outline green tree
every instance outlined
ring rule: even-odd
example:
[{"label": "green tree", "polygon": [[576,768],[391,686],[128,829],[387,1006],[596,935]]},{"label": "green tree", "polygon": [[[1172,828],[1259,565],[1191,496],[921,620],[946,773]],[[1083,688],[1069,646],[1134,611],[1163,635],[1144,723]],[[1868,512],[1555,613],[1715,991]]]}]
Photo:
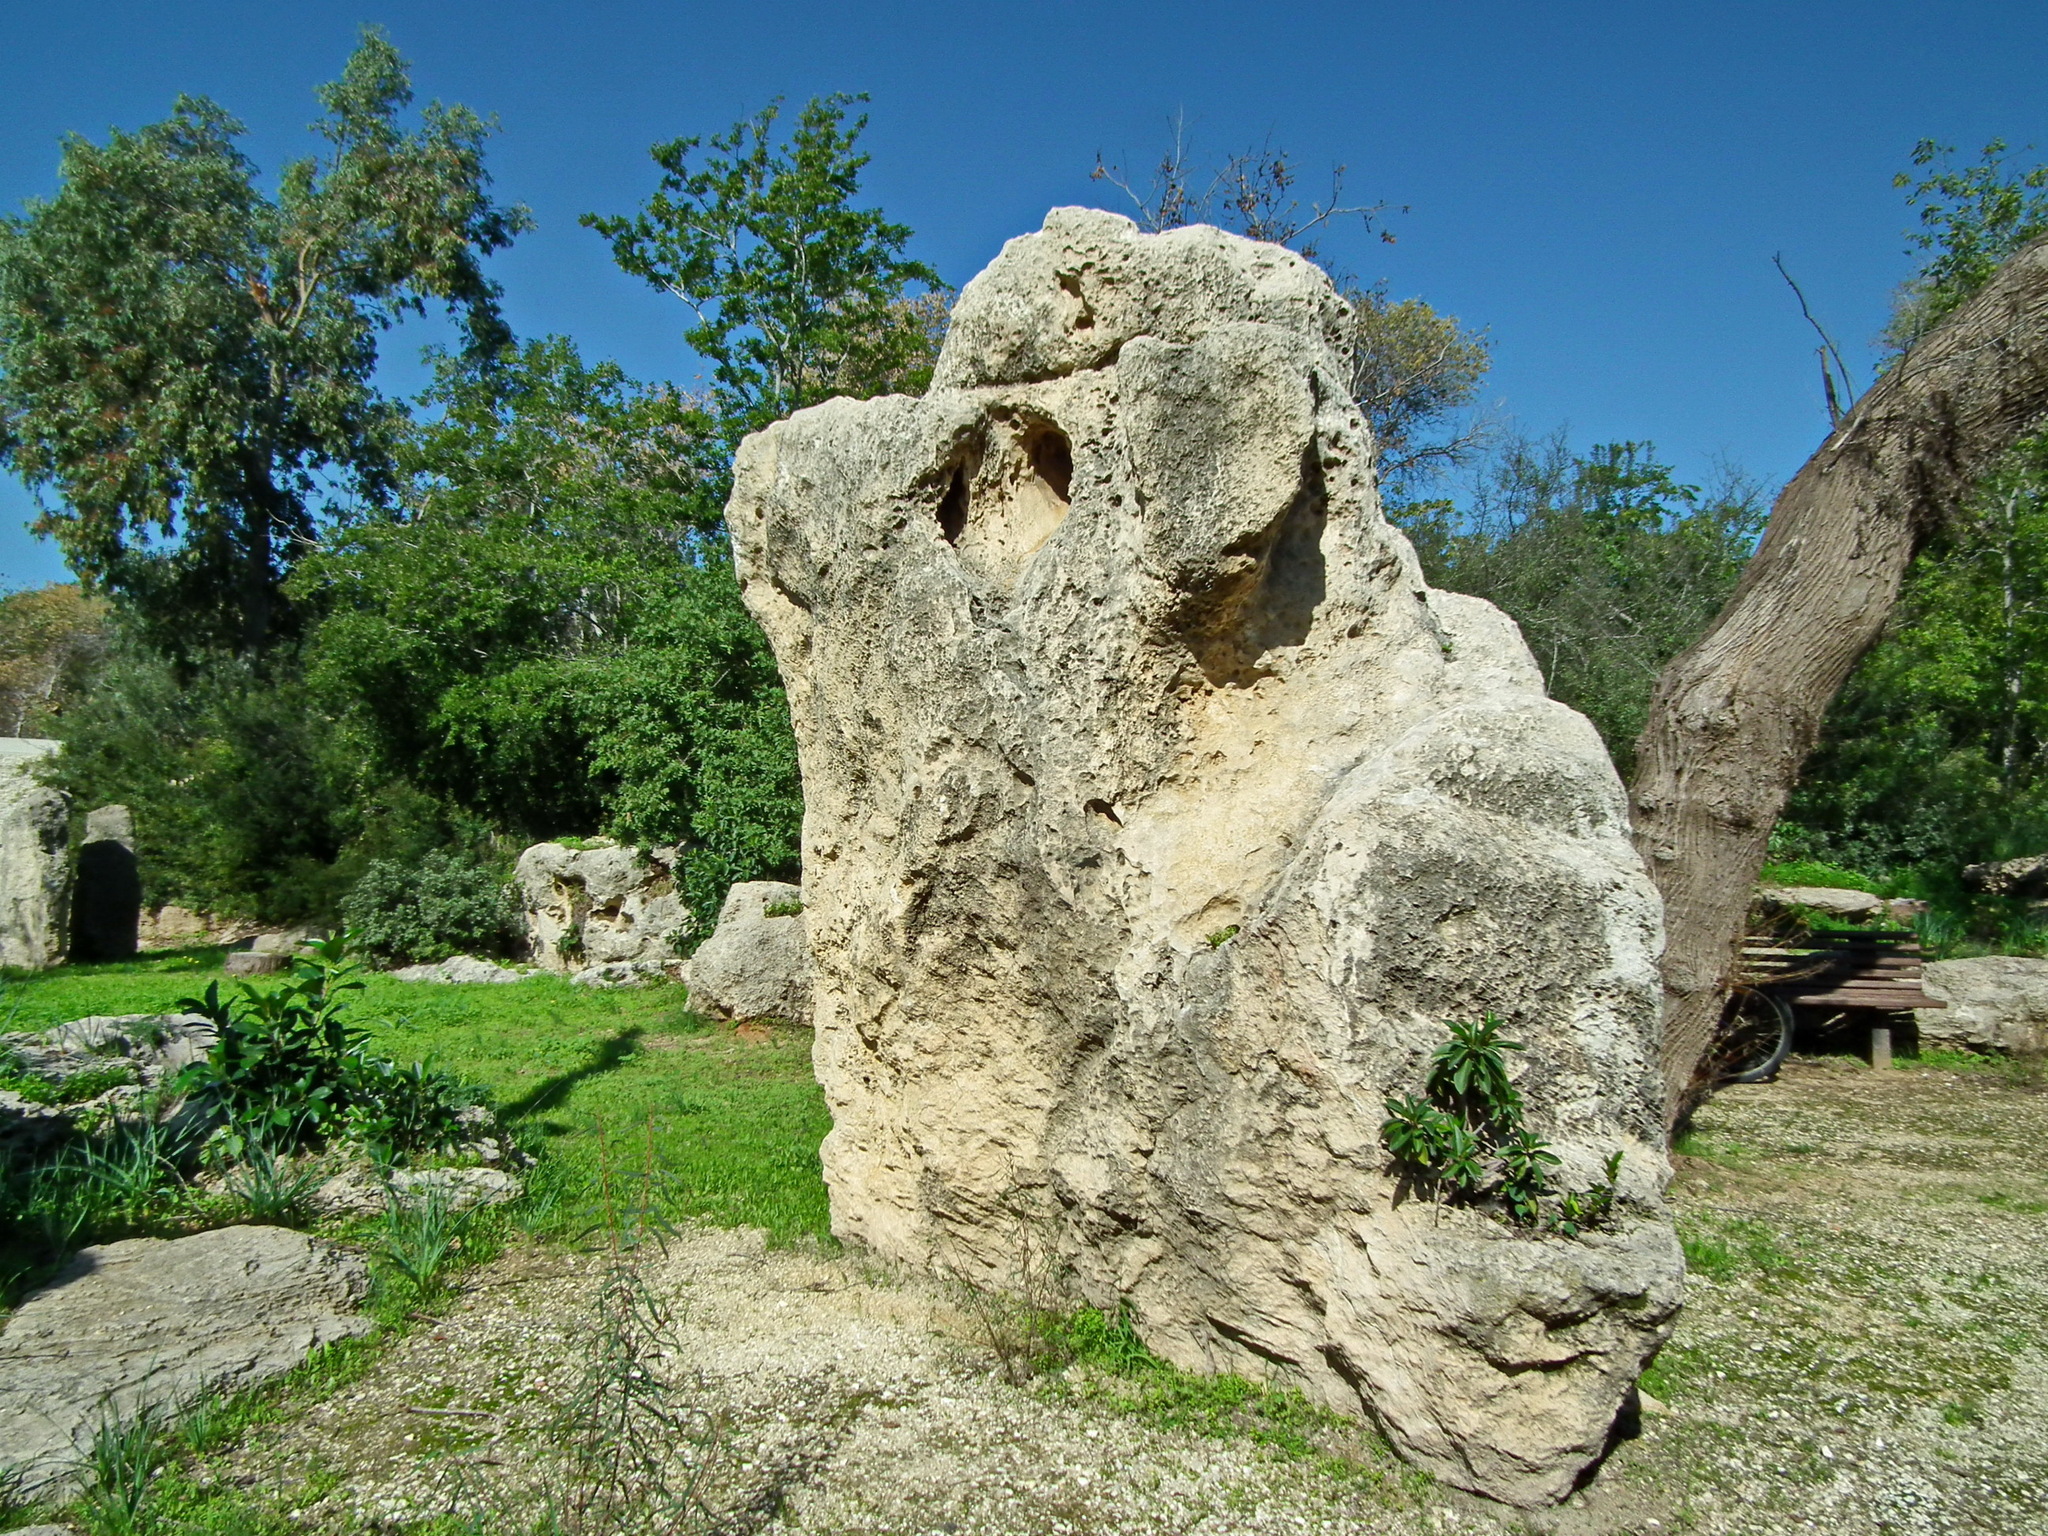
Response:
[{"label": "green tree", "polygon": [[[654,146],[651,154],[663,173],[657,190],[637,215],[615,217],[586,215],[583,222],[608,239],[620,268],[681,300],[695,316],[683,340],[712,366],[717,450],[726,462],[745,434],[826,397],[921,389],[929,378],[944,291],[936,271],[904,255],[912,231],[854,203],[868,156],[855,150],[867,117],[846,121],[849,105],[864,98],[837,94],[808,102],[786,139],[778,138],[779,101],[710,140],[683,138]],[[721,498],[725,481],[713,470]]]},{"label": "green tree", "polygon": [[2048,166],[2011,169],[2006,141],[1995,139],[1983,148],[1978,164],[1957,169],[1952,162],[1954,147],[1923,139],[1912,150],[1913,171],[1901,171],[1894,179],[1894,186],[1908,191],[1907,206],[1919,208],[1919,228],[1907,233],[1912,247],[1926,253],[1921,269],[1900,291],[1884,339],[1897,352],[1905,351],[1980,288],[2005,261],[2048,230]]},{"label": "green tree", "polygon": [[[1779,851],[1828,858],[1880,873],[1917,868],[1939,890],[1963,863],[2038,851],[2048,841],[2048,518],[2048,436],[2036,435],[2014,447],[1916,557],[1883,633],[1837,698],[1774,840]],[[2016,166],[2000,139],[1986,145],[1977,164],[1956,168],[1952,148],[1927,140],[1914,146],[1913,169],[1894,178],[1920,216],[1908,240],[1924,254],[1920,271],[1899,292],[1886,338],[1900,355],[1982,286],[2006,259],[2048,230],[2048,166]]]},{"label": "green tree", "polygon": [[119,634],[88,695],[56,719],[53,728],[66,747],[53,770],[78,807],[124,802],[134,811],[145,901],[284,922],[327,914],[340,894],[336,861],[364,830],[363,805],[370,798],[361,777],[360,755],[288,667],[259,666],[250,658],[214,653],[177,668],[154,648]]},{"label": "green tree", "polygon": [[1699,636],[1732,590],[1765,518],[1759,487],[1731,473],[1709,491],[1676,482],[1650,443],[1601,443],[1582,456],[1573,455],[1560,435],[1543,441],[1507,440],[1478,479],[1469,506],[1424,502],[1401,512],[1432,584],[1489,599],[1517,621],[1543,671],[1550,693],[1591,718],[1623,771],[1628,770],[1656,677],[1665,663]]},{"label": "green tree", "polygon": [[294,628],[278,589],[290,565],[314,540],[317,500],[335,492],[377,497],[391,485],[390,445],[404,414],[374,387],[378,333],[438,302],[461,321],[477,354],[490,356],[508,339],[482,260],[528,224],[524,210],[492,201],[481,155],[489,126],[468,109],[431,104],[409,130],[399,120],[413,97],[405,63],[382,33],[367,29],[339,79],[319,90],[321,152],[285,166],[274,197],[259,191],[255,168],[238,147],[243,127],[212,101],[180,96],[168,120],[96,144],[75,135],[63,145],[60,191],[0,225],[0,459],[53,501],[39,523],[86,582],[111,588],[134,608],[148,641],[183,656],[213,644],[255,653]]},{"label": "green tree", "polygon": [[310,645],[313,682],[356,724],[372,755],[372,778],[405,777],[439,799],[524,838],[608,830],[634,842],[691,844],[686,876],[691,902],[708,919],[731,880],[793,871],[801,806],[785,702],[764,641],[744,610],[695,456],[714,428],[701,402],[630,381],[614,364],[585,365],[569,341],[548,337],[506,354],[487,367],[446,356],[398,458],[407,478],[395,504],[339,527],[294,577],[294,589],[327,612]]}]

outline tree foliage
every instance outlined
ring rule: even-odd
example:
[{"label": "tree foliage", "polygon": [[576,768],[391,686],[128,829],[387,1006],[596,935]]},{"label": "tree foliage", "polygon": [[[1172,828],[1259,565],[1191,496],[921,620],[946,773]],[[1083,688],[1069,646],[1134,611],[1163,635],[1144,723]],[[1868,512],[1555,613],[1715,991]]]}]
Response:
[{"label": "tree foliage", "polygon": [[786,138],[777,136],[780,101],[707,141],[693,136],[655,145],[651,152],[662,173],[656,193],[632,216],[585,215],[584,223],[608,239],[619,267],[684,302],[695,319],[683,335],[692,351],[711,363],[719,445],[728,453],[746,433],[833,394],[861,395],[924,387],[933,357],[933,304],[920,298],[943,290],[935,270],[904,255],[912,231],[855,202],[869,157],[855,149],[867,117],[847,121],[847,108],[863,98],[838,94],[809,101]]},{"label": "tree foliage", "polygon": [[2006,141],[1995,139],[1985,146],[1976,165],[1958,168],[1953,164],[1954,147],[1922,139],[1912,151],[1913,170],[1898,173],[1893,186],[1908,190],[1907,206],[1919,208],[1919,227],[1907,234],[1911,247],[1926,253],[1920,271],[1900,290],[1884,340],[1898,352],[1908,348],[1986,283],[2002,263],[2048,230],[2048,166],[2011,169]]},{"label": "tree foliage", "polygon": [[727,551],[691,455],[710,425],[702,403],[628,380],[613,364],[586,365],[565,339],[530,342],[485,368],[447,356],[399,458],[409,477],[396,505],[340,528],[294,579],[328,614],[310,643],[313,682],[359,726],[377,775],[404,775],[435,796],[525,838],[608,830],[635,842],[694,844],[691,899],[712,908],[731,879],[791,871],[801,810],[785,701],[764,641],[740,605]]},{"label": "tree foliage", "polygon": [[0,600],[0,735],[42,737],[50,734],[58,717],[85,693],[108,645],[109,606],[71,582],[12,593]]},{"label": "tree foliage", "polygon": [[399,121],[413,97],[404,62],[383,34],[367,29],[339,79],[320,89],[322,151],[286,166],[271,197],[238,145],[244,128],[215,102],[181,95],[167,120],[96,144],[75,135],[63,145],[59,193],[0,225],[0,459],[53,500],[37,527],[56,538],[79,576],[123,595],[152,643],[183,656],[213,644],[258,650],[294,627],[277,602],[281,578],[316,533],[316,500],[337,488],[375,497],[391,483],[390,443],[404,416],[374,385],[378,333],[437,302],[459,318],[480,355],[495,351],[507,337],[482,260],[526,226],[525,211],[492,202],[481,156],[488,125],[464,107],[429,106],[410,130]]},{"label": "tree foliage", "polygon": [[1476,479],[1470,503],[1421,502],[1401,512],[1433,585],[1489,599],[1518,621],[1554,696],[1590,717],[1624,772],[1629,767],[1656,677],[1666,661],[1697,638],[1731,592],[1765,519],[1759,487],[1731,473],[1710,491],[1676,482],[1650,443],[1599,443],[1583,456],[1571,454],[1561,435],[1543,441],[1509,440]]}]

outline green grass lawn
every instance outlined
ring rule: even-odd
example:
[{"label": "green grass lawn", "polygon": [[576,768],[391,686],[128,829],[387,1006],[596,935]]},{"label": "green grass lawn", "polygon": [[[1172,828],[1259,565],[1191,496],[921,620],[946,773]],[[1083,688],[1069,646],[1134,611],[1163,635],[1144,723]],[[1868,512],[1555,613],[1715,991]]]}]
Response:
[{"label": "green grass lawn", "polygon": [[[372,1049],[402,1062],[425,1061],[483,1083],[526,1144],[545,1150],[539,1188],[556,1206],[552,1224],[567,1233],[595,1222],[601,1211],[601,1169],[607,1155],[620,1183],[635,1187],[651,1155],[670,1216],[766,1227],[776,1241],[827,1232],[827,1206],[817,1149],[831,1122],[810,1067],[810,1031],[779,1027],[746,1039],[688,1013],[682,987],[664,985],[610,992],[580,988],[546,975],[509,985],[450,985],[372,978],[352,1010],[372,1034]],[[174,1011],[179,1000],[222,978],[220,949],[201,949],[122,962],[0,974],[0,1030],[35,1030],[88,1015]]]}]

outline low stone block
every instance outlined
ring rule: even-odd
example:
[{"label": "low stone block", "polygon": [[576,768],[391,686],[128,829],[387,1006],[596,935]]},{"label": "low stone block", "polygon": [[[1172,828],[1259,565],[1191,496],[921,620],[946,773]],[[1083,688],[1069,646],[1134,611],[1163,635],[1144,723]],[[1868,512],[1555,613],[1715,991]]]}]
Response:
[{"label": "low stone block", "polygon": [[372,1324],[357,1312],[370,1279],[364,1260],[294,1231],[242,1225],[177,1240],[137,1239],[82,1250],[52,1283],[23,1302],[0,1333],[0,1471],[19,1471],[31,1496],[57,1496],[76,1485],[76,1466],[103,1415],[126,1420],[145,1408],[169,1410],[207,1393],[251,1388],[291,1370],[318,1346],[369,1332]]}]

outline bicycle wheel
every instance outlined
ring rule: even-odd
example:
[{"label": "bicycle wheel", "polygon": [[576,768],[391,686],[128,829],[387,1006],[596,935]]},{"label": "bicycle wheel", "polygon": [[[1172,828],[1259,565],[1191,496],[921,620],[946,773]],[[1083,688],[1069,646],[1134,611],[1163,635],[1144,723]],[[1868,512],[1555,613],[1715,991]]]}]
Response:
[{"label": "bicycle wheel", "polygon": [[1791,1007],[1772,993],[1749,987],[1736,987],[1729,996],[1711,1055],[1714,1081],[1722,1083],[1757,1083],[1774,1076],[1791,1050],[1794,1021]]}]

